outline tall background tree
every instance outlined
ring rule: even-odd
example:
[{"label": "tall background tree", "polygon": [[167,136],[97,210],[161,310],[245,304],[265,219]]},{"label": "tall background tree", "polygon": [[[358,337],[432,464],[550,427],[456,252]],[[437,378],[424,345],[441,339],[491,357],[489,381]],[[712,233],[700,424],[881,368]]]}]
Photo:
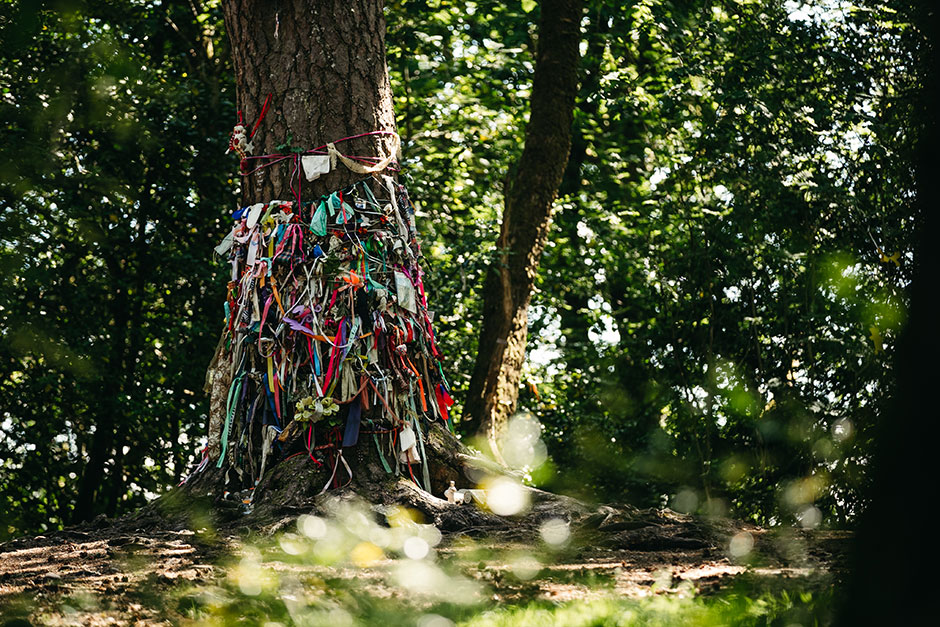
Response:
[{"label": "tall background tree", "polygon": [[525,134],[525,146],[517,168],[507,185],[496,254],[487,272],[483,295],[483,319],[480,331],[477,356],[465,400],[465,417],[477,420],[494,453],[499,456],[499,437],[515,410],[526,349],[529,304],[549,230],[552,208],[568,159],[571,143],[571,127],[577,91],[583,5],[582,0],[548,0],[541,3],[530,111]]},{"label": "tall background tree", "polygon": [[[587,149],[580,176],[590,184],[561,200],[558,237],[551,239],[536,299],[535,337],[545,338],[553,359],[530,370],[529,379],[540,384],[540,396],[523,391],[522,406],[537,415],[555,439],[549,446],[555,462],[566,468],[555,486],[597,496],[616,493],[647,503],[667,495],[675,508],[733,513],[768,523],[802,520],[808,525],[851,520],[864,503],[873,424],[890,395],[893,375],[887,356],[903,319],[910,271],[913,182],[909,165],[918,123],[908,124],[917,83],[903,21],[894,21],[892,8],[873,3],[860,10],[789,9],[769,3],[670,3],[654,6],[638,2],[633,12],[610,13],[611,31],[600,51],[600,84],[582,107]],[[600,460],[618,460],[619,472]],[[881,37],[863,45],[872,31]]]},{"label": "tall background tree", "polygon": [[931,390],[935,380],[932,364],[940,348],[940,333],[935,322],[933,291],[940,265],[940,255],[935,244],[938,234],[938,206],[940,202],[936,185],[938,169],[935,147],[940,139],[940,130],[933,109],[940,93],[940,18],[933,3],[917,2],[900,8],[900,15],[917,27],[907,36],[913,36],[914,60],[926,80],[916,101],[914,118],[923,126],[917,142],[916,162],[917,194],[913,239],[917,247],[911,289],[909,318],[899,339],[894,359],[897,376],[896,392],[886,412],[880,417],[876,426],[877,442],[873,456],[873,477],[870,505],[861,517],[854,543],[852,573],[838,623],[848,625],[870,622],[917,621],[932,611],[932,600],[912,594],[901,578],[883,578],[884,573],[897,572],[926,574],[930,568],[912,547],[910,537],[892,530],[912,503],[928,504],[933,501],[935,472],[933,455],[936,430]]}]

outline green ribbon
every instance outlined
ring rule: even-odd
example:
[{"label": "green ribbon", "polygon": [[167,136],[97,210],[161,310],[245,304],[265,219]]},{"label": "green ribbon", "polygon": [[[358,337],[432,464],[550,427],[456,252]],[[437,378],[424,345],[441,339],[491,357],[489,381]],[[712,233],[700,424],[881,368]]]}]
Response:
[{"label": "green ribbon", "polygon": [[382,452],[380,443],[376,433],[373,433],[372,436],[382,465],[384,469],[387,474],[391,474],[392,471],[384,456]]},{"label": "green ribbon", "polygon": [[325,202],[321,201],[311,220],[310,228],[313,233],[319,236],[325,236],[327,232],[327,219]]},{"label": "green ribbon", "polygon": [[227,400],[226,421],[221,439],[222,439],[222,450],[216,467],[221,469],[227,452],[228,436],[230,428],[237,406],[233,401],[240,395],[240,392],[245,374],[243,371],[232,384],[230,388]]},{"label": "green ribbon", "polygon": [[365,192],[368,197],[369,202],[376,207],[382,208],[379,204],[369,186],[365,181],[362,181],[361,184]]}]

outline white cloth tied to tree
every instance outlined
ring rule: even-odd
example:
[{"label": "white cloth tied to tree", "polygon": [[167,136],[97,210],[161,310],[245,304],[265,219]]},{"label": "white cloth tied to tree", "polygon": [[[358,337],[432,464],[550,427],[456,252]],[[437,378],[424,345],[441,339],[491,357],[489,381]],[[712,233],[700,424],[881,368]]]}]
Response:
[{"label": "white cloth tied to tree", "polygon": [[406,426],[400,433],[400,445],[401,451],[398,457],[402,463],[421,463],[421,458],[418,451],[417,438],[414,431],[410,426]]},{"label": "white cloth tied to tree", "polygon": [[398,302],[400,306],[412,313],[417,313],[417,304],[414,286],[408,277],[403,273],[399,271],[395,271],[395,280]]},{"label": "white cloth tied to tree", "polygon": [[330,173],[331,167],[331,159],[330,155],[305,155],[301,157],[301,162],[305,176],[308,181],[314,181],[324,174]]},{"label": "white cloth tied to tree", "polygon": [[400,152],[400,138],[396,133],[393,137],[393,142],[388,155],[378,162],[370,165],[363,164],[342,154],[332,142],[327,144],[327,155],[305,155],[301,157],[301,164],[307,181],[313,181],[335,169],[338,161],[342,162],[349,170],[361,174],[370,174],[384,171]]},{"label": "white cloth tied to tree", "polygon": [[362,174],[370,174],[384,171],[388,166],[396,157],[400,151],[400,137],[395,133],[389,153],[383,160],[371,165],[365,165],[347,157],[339,152],[334,143],[328,143],[327,148],[330,159],[331,166],[335,168],[337,158],[349,169],[354,172]]}]

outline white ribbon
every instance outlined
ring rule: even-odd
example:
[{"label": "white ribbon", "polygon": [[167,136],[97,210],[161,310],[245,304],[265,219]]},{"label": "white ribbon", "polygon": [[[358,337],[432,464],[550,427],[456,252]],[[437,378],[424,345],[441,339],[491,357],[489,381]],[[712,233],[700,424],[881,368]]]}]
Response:
[{"label": "white ribbon", "polygon": [[346,156],[339,152],[334,143],[327,143],[327,149],[331,167],[335,169],[337,159],[343,163],[347,168],[354,172],[362,174],[368,174],[380,172],[386,169],[389,164],[393,161],[400,150],[400,138],[396,133],[393,137],[393,142],[389,154],[380,161],[372,165],[364,165]]},{"label": "white ribbon", "polygon": [[323,494],[328,490],[336,475],[340,463],[341,461],[350,476],[350,482],[351,482],[353,474],[348,464],[342,454],[342,448],[338,448],[337,459],[331,475],[319,494]]}]

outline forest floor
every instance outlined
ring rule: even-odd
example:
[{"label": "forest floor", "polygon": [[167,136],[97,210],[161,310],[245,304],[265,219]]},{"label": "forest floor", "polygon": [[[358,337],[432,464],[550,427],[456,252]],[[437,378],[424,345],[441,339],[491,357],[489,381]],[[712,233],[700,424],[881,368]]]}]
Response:
[{"label": "forest floor", "polygon": [[[21,538],[0,545],[0,625],[165,625],[188,624],[367,624],[440,626],[453,624],[492,625],[566,622],[557,614],[578,604],[577,618],[567,624],[590,624],[592,617],[635,615],[641,624],[674,624],[662,615],[682,611],[698,617],[697,624],[724,623],[732,609],[739,616],[774,618],[805,624],[820,620],[820,605],[832,605],[832,592],[844,577],[850,536],[847,532],[766,529],[726,519],[702,519],[664,510],[639,510],[623,506],[602,506],[567,519],[553,518],[546,508],[495,528],[442,529],[448,527],[407,508],[372,506],[349,498],[316,517],[297,512],[249,529],[236,521],[221,522],[210,515],[163,516],[152,507],[119,520],[97,519],[93,523],[40,536]],[[672,599],[672,609],[651,605],[657,599]]]}]

